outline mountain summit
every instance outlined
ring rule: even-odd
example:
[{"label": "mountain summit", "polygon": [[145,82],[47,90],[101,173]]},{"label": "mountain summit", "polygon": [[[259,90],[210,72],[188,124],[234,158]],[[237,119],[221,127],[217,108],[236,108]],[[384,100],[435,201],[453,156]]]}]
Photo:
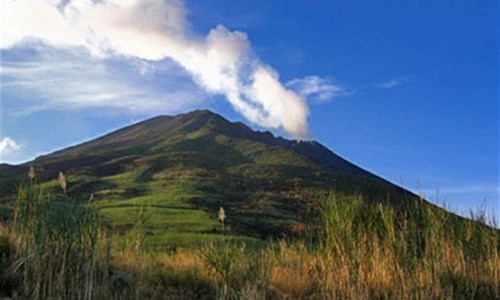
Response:
[{"label": "mountain summit", "polygon": [[[219,115],[207,110],[198,110],[175,116],[158,116],[118,130],[91,141],[38,157],[34,161],[18,166],[0,166],[0,185],[4,191],[11,190],[14,185],[31,166],[35,167],[40,181],[57,194],[57,176],[60,171],[64,172],[68,180],[68,195],[83,201],[90,199],[109,225],[126,231],[130,226],[138,207],[149,207],[162,226],[155,228],[153,235],[160,235],[169,230],[178,234],[180,239],[186,235],[198,236],[213,229],[213,217],[222,205],[227,211],[229,228],[235,233],[257,237],[264,237],[287,234],[298,234],[308,222],[316,200],[331,192],[363,195],[367,199],[383,199],[399,206],[411,194],[348,162],[316,141],[294,141],[276,137],[269,132],[254,131],[242,123],[229,121]],[[187,217],[178,219],[180,214]]]},{"label": "mountain summit", "polygon": [[[126,153],[132,151],[142,149],[139,154],[143,156],[156,152],[163,147],[167,148],[182,141],[183,144],[196,141],[199,148],[193,150],[203,152],[208,145],[230,148],[236,144],[222,142],[223,139],[238,141],[246,141],[268,147],[273,153],[278,150],[291,153],[296,156],[297,161],[293,162],[286,160],[286,156],[282,157],[276,156],[274,164],[280,164],[280,160],[284,159],[283,164],[296,163],[305,159],[310,161],[310,163],[324,166],[336,170],[358,175],[368,175],[363,170],[341,158],[319,143],[314,141],[297,141],[274,137],[271,132],[258,132],[254,131],[241,122],[231,122],[219,115],[208,110],[197,110],[173,117],[169,116],[158,116],[121,129],[91,141],[43,156],[38,157],[36,161],[44,163],[58,161],[65,158],[88,156],[93,157],[104,155],[103,159],[109,158],[110,150]],[[262,156],[266,153],[240,153],[251,161],[257,156]],[[230,163],[229,157],[225,157],[226,163]],[[85,165],[86,161],[79,161]]]}]

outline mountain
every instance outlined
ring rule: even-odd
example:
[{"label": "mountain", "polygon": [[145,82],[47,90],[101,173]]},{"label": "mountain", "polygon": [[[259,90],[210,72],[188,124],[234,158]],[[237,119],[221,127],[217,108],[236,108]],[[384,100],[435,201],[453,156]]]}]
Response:
[{"label": "mountain", "polygon": [[38,157],[33,161],[17,166],[0,164],[0,199],[4,205],[12,200],[16,185],[34,165],[38,179],[52,197],[62,197],[56,178],[60,170],[65,173],[68,181],[68,197],[87,203],[98,209],[106,225],[127,236],[137,220],[141,206],[148,216],[149,244],[182,243],[206,240],[221,233],[215,217],[220,206],[225,207],[230,234],[249,239],[299,235],[314,219],[316,200],[331,192],[362,195],[364,200],[373,202],[384,201],[402,209],[418,200],[416,196],[358,167],[335,154],[320,143],[312,141],[293,141],[273,136],[270,132],[256,132],[240,122],[231,122],[208,110],[199,110],[175,116],[159,116],[118,130],[91,141]]}]

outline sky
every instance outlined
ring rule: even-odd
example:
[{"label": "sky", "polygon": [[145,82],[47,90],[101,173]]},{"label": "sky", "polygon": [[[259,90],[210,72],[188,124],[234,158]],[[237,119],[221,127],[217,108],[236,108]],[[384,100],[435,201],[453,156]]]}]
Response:
[{"label": "sky", "polygon": [[122,127],[160,114],[173,115],[196,109],[210,109],[233,121],[243,121],[257,130],[270,130],[276,135],[294,139],[315,139],[350,161],[396,184],[403,186],[462,215],[483,208],[490,214],[500,215],[499,184],[499,9],[497,1],[405,1],[339,1],[299,0],[295,1],[137,0],[1,0],[0,77],[0,162],[14,164],[28,161],[39,155],[88,140]]}]

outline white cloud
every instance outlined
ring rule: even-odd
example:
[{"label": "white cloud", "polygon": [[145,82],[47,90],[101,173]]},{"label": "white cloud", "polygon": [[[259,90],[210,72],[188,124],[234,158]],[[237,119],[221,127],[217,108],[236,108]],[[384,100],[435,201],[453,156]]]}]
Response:
[{"label": "white cloud", "polygon": [[94,57],[103,58],[122,56],[151,61],[172,60],[190,73],[194,80],[209,93],[224,95],[236,109],[251,121],[266,127],[283,129],[295,138],[306,138],[308,131],[307,126],[308,108],[303,95],[297,94],[281,84],[277,73],[257,58],[252,51],[250,43],[245,33],[230,30],[220,24],[214,28],[204,37],[196,37],[189,30],[186,18],[186,10],[181,0],[154,0],[150,1],[128,0],[71,0],[60,6],[60,1],[48,0],[29,0],[21,1],[1,0],[3,13],[1,48],[6,49],[31,39],[41,40],[45,43],[57,48],[83,47],[89,50]]},{"label": "white cloud", "polygon": [[415,80],[416,76],[412,75],[406,75],[399,77],[390,79],[384,82],[379,83],[374,85],[375,88],[384,89],[390,89],[398,86],[402,84],[411,82],[411,81]]},{"label": "white cloud", "polygon": [[309,76],[299,79],[294,79],[288,82],[287,82],[286,86],[296,92],[300,95],[307,98],[314,100],[318,102],[325,102],[330,100],[336,97],[348,94],[346,90],[328,79],[323,78],[316,76]]},{"label": "white cloud", "polygon": [[3,161],[5,155],[6,156],[12,155],[19,151],[23,148],[22,144],[18,143],[11,138],[9,137],[3,137],[0,141],[0,161]]},{"label": "white cloud", "polygon": [[[23,105],[3,103],[5,107],[14,107],[10,113],[18,115],[25,115],[46,109],[71,110],[86,108],[109,108],[118,109],[132,113],[159,112],[171,112],[178,111],[201,100],[203,95],[181,69],[171,64],[162,64],[170,69],[165,72],[156,70],[164,76],[164,83],[161,89],[148,84],[148,79],[143,76],[123,76],[118,69],[114,71],[113,67],[80,52],[57,51],[46,47],[38,47],[39,55],[32,56],[27,60],[11,60],[3,61],[0,67],[0,86],[2,91],[18,95],[15,101],[23,101]],[[155,72],[150,68],[145,72],[147,63],[133,62],[128,68],[142,73],[147,72]]]}]

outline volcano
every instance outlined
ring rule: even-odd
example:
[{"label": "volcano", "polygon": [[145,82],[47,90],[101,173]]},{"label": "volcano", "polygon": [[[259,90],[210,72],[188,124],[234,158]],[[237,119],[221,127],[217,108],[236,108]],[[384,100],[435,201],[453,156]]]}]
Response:
[{"label": "volcano", "polygon": [[[13,199],[16,185],[23,179],[31,166],[35,168],[38,180],[52,197],[62,197],[57,181],[58,172],[63,171],[68,181],[66,197],[89,205],[98,210],[105,224],[125,236],[137,219],[139,210],[146,211],[149,219],[149,241],[153,244],[161,244],[166,240],[172,242],[201,241],[219,232],[216,216],[219,208],[224,207],[227,216],[228,234],[249,239],[263,239],[273,237],[301,235],[315,220],[315,211],[318,199],[332,193],[347,195],[358,195],[372,204],[383,202],[405,211],[420,199],[414,194],[356,166],[315,141],[296,141],[275,137],[272,133],[255,131],[240,122],[231,122],[219,115],[207,110],[198,110],[175,116],[158,116],[110,133],[96,139],[42,156],[24,164],[14,166],[5,164],[0,165],[0,187],[3,192],[0,197],[4,207]],[[4,214],[9,215],[8,209],[4,209]]]}]

